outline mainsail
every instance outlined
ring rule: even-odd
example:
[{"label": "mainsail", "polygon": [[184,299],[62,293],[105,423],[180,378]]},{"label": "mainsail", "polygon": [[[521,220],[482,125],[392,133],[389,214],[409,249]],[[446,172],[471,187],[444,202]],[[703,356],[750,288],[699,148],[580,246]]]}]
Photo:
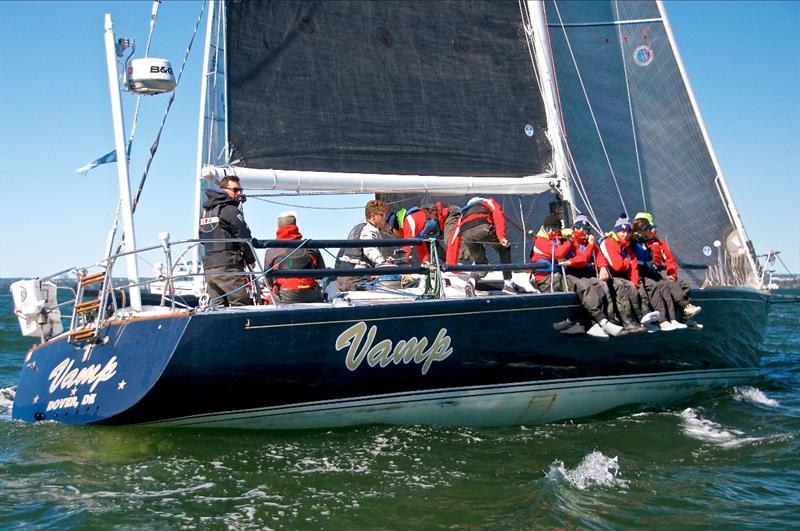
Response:
[{"label": "mainsail", "polygon": [[[226,2],[227,109],[230,156],[246,187],[372,191],[424,189],[455,193],[483,192],[494,189],[501,193],[539,192],[549,190],[553,182],[552,150],[542,96],[538,86],[530,42],[523,23],[524,1],[391,1],[340,1]],[[210,170],[220,176],[227,169]]]},{"label": "mainsail", "polygon": [[564,121],[572,161],[576,188],[586,190],[575,206],[586,213],[593,213],[600,225],[606,229],[624,209],[631,215],[646,209],[655,215],[660,235],[666,236],[686,275],[697,285],[706,280],[709,270],[721,263],[728,265],[729,274],[722,279],[727,282],[744,283],[753,280],[755,263],[752,248],[744,233],[710,146],[673,44],[663,10],[657,2],[612,0],[583,2],[547,0],[545,5]]}]

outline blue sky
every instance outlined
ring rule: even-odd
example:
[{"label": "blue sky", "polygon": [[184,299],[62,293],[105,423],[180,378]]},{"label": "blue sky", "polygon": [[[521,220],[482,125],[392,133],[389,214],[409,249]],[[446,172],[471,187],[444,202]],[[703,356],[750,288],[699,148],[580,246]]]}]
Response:
[{"label": "blue sky", "polygon": [[[118,198],[116,166],[107,164],[82,177],[73,170],[114,148],[103,44],[103,13],[113,13],[117,36],[135,37],[141,52],[147,39],[150,2],[0,2],[0,211],[0,277],[43,275],[73,266],[93,263],[101,257]],[[800,25],[800,2],[702,2],[680,1],[665,4],[677,43],[725,177],[758,253],[777,248],[792,272],[800,271],[800,43],[795,33]],[[156,244],[159,231],[170,230],[174,239],[192,236],[195,148],[202,34],[191,56],[137,213],[137,242],[140,246]],[[201,6],[197,1],[167,1],[162,4],[150,55],[168,57],[178,69]],[[363,198],[351,196],[338,199],[337,206],[354,206],[349,210],[299,210],[301,229],[313,226],[313,237],[341,238],[362,215]],[[131,182],[135,189],[167,101],[166,97],[147,98],[134,147]],[[288,206],[252,201],[245,206],[247,220],[257,237],[272,236],[275,216]],[[129,128],[134,100],[125,94],[126,124]],[[319,201],[286,198],[286,203],[320,205]],[[151,274],[148,264],[141,264],[143,274]]]}]

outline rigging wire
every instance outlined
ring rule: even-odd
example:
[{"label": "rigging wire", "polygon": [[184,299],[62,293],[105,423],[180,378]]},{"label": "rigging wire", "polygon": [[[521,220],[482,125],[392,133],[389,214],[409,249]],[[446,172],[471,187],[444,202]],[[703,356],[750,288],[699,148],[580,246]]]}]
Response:
[{"label": "rigging wire", "polygon": [[171,93],[155,140],[149,149],[147,162],[137,190],[137,193],[132,204],[132,213],[135,211],[148,175],[151,164],[159,145],[161,136],[169,113],[174,100],[190,53],[201,21],[206,7],[207,2],[204,2],[201,7],[200,13],[198,17],[190,40],[184,55],[183,61],[176,80],[176,86]]},{"label": "rigging wire", "polygon": [[[637,167],[644,210],[647,211],[647,203],[644,190],[643,178],[636,129],[633,112],[631,96],[624,45],[621,24],[617,24],[617,31],[619,38],[626,88],[633,141],[636,158]],[[616,18],[620,21],[619,0],[615,0]]]},{"label": "rigging wire", "polygon": [[[127,145],[128,164],[133,142],[136,134],[141,104],[142,94],[137,95],[136,104],[132,124],[131,131]],[[154,32],[155,22],[156,22],[160,0],[153,0],[153,7],[150,19],[150,27],[144,55],[145,59],[149,56],[149,52],[151,45]]]},{"label": "rigging wire", "polygon": [[[302,209],[317,210],[356,210],[363,209],[365,205],[337,207],[328,207],[301,205],[276,201],[266,199],[266,197],[298,196],[309,195],[332,195],[326,192],[311,194],[274,194],[249,194],[246,196],[263,202],[279,205]],[[424,197],[426,194],[419,194],[419,195],[391,201],[385,201],[387,205],[392,205],[406,202]],[[356,194],[361,195],[364,193],[358,192],[346,192],[346,194]]]},{"label": "rigging wire", "polygon": [[553,2],[565,40],[569,52],[583,93],[599,140],[618,195],[623,208],[627,213],[627,209],[606,147],[587,91],[568,36],[565,25],[562,18],[558,6],[558,2]]}]

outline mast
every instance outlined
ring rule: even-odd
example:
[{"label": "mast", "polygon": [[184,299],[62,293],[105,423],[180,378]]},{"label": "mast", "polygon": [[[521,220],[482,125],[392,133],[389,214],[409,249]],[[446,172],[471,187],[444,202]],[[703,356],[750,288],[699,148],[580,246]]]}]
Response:
[{"label": "mast", "polygon": [[[213,30],[214,13],[217,2],[212,0],[209,4],[209,10],[207,15],[206,44],[204,51],[201,82],[197,140],[197,148],[195,174],[195,207],[193,211],[193,234],[196,238],[199,233],[199,222],[203,199],[203,179],[202,170],[204,154],[205,118],[207,103],[210,54]],[[192,252],[193,273],[199,273],[199,246],[195,246]],[[195,277],[195,284],[202,282],[201,277]]]},{"label": "mast", "polygon": [[[127,151],[125,141],[123,117],[114,39],[113,26],[111,15],[107,13],[105,17],[105,44],[109,85],[117,160],[117,164],[124,238],[124,248],[126,252],[132,252],[136,248],[129,180]],[[128,278],[131,284],[129,290],[131,307],[135,310],[142,310],[136,254],[128,254],[126,260]]]},{"label": "mast", "polygon": [[569,203],[571,212],[574,218],[574,204],[569,175],[566,153],[564,148],[565,136],[562,125],[559,101],[557,95],[556,83],[549,38],[549,31],[547,25],[543,0],[527,0],[526,2],[532,25],[537,71],[538,69],[541,84],[541,88],[547,116],[548,132],[554,152],[554,161],[556,177],[564,184],[560,188],[562,198]]},{"label": "mast", "polygon": [[662,0],[657,0],[657,6],[664,25],[669,42],[672,47],[677,64],[679,70],[701,132],[713,164],[716,174],[716,180],[719,184],[718,188],[722,201],[737,232],[742,244],[745,248],[747,259],[751,269],[752,283],[758,283],[758,265],[750,246],[750,241],[745,231],[741,218],[732,198],[703,120],[694,94],[688,79]]}]

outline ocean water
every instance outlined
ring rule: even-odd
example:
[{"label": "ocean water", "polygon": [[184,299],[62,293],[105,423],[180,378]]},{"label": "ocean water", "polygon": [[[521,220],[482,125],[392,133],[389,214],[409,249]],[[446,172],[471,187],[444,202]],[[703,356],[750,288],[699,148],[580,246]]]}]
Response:
[{"label": "ocean water", "polygon": [[768,529],[797,527],[800,520],[800,304],[773,305],[762,361],[764,376],[760,381],[658,410],[622,410],[587,419],[546,425],[488,429],[374,426],[346,429],[288,432],[254,432],[230,430],[174,430],[127,427],[72,427],[48,423],[29,425],[10,421],[16,381],[29,340],[20,337],[7,291],[0,294],[0,527],[112,528],[415,528],[662,527],[756,528]]}]

